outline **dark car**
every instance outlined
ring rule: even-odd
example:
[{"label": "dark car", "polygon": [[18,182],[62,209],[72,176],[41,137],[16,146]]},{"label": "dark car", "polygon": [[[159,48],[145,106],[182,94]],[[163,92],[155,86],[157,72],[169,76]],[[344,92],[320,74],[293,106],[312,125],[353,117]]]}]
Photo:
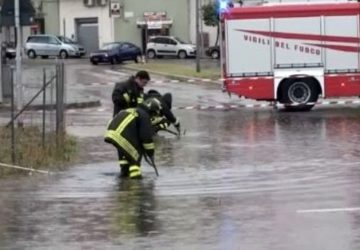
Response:
[{"label": "dark car", "polygon": [[220,56],[220,50],[219,46],[211,46],[213,47],[209,47],[206,51],[206,55],[214,59],[218,59]]},{"label": "dark car", "polygon": [[2,45],[2,50],[6,52],[5,53],[6,58],[11,59],[15,58],[16,56],[16,47],[14,43],[12,42],[3,42]]},{"label": "dark car", "polygon": [[112,64],[119,63],[120,63],[127,60],[132,60],[136,62],[136,63],[139,62],[141,55],[142,55],[141,50],[139,47],[131,43],[127,42],[114,42],[112,43],[108,43],[106,44],[98,51],[90,54],[90,59],[91,63],[95,65],[99,63],[106,62],[108,62]]}]

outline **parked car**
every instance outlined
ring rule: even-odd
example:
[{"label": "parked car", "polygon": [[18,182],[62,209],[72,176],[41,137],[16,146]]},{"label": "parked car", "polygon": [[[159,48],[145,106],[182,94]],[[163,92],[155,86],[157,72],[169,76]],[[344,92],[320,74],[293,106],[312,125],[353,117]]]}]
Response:
[{"label": "parked car", "polygon": [[147,44],[147,55],[150,60],[159,56],[176,56],[181,59],[185,59],[187,57],[192,57],[196,56],[196,46],[192,44],[184,42],[180,39],[176,37],[170,36],[155,36],[150,38]]},{"label": "parked car", "polygon": [[4,50],[5,56],[6,58],[11,59],[15,58],[16,56],[16,48],[15,43],[11,42],[2,42],[2,50]]},{"label": "parked car", "polygon": [[71,39],[64,36],[57,36],[58,39],[62,42],[66,44],[72,45],[73,47],[77,47],[81,58],[83,56],[86,54],[86,51],[84,47],[77,42]]},{"label": "parked car", "polygon": [[139,62],[141,55],[142,55],[141,50],[139,47],[129,42],[115,42],[111,43],[108,43],[103,46],[99,51],[94,52],[90,54],[90,59],[91,63],[95,65],[102,62],[108,62],[112,64],[119,63],[120,63],[127,60],[132,60],[136,62],[136,63]]},{"label": "parked car", "polygon": [[220,57],[220,50],[219,46],[212,46],[208,48],[205,53],[207,53],[205,54],[213,59],[219,59]]},{"label": "parked car", "polygon": [[86,53],[84,47],[76,43],[70,39],[65,37],[60,36],[48,35],[32,35],[28,37],[25,46],[25,52],[28,56],[28,57],[33,59],[40,55],[43,58],[47,58],[50,56],[57,56],[61,58],[68,58],[69,56],[74,57],[80,57]]}]

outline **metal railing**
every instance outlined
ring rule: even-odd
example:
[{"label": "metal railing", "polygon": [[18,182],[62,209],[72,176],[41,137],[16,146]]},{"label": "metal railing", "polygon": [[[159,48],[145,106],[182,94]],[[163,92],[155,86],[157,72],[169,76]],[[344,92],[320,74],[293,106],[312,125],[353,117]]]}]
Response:
[{"label": "metal railing", "polygon": [[[64,101],[65,97],[65,75],[64,64],[62,61],[58,61],[50,68],[36,69],[35,72],[39,80],[43,81],[32,83],[31,87],[25,84],[28,88],[27,93],[31,92],[30,89],[32,90],[37,89],[34,94],[27,95],[28,100],[19,111],[15,106],[15,91],[14,75],[15,71],[13,66],[6,66],[9,71],[9,77],[2,79],[8,81],[6,93],[8,98],[10,98],[10,120],[6,125],[7,129],[11,127],[11,156],[13,164],[16,162],[16,133],[15,124],[17,123],[20,128],[27,125],[41,129],[42,142],[42,146],[46,148],[46,140],[47,132],[56,132],[56,143],[62,143],[59,139],[63,138],[65,131],[65,105]],[[37,118],[34,123],[33,115]],[[54,89],[55,91],[55,100],[54,97]],[[28,74],[32,76],[34,74]]]}]

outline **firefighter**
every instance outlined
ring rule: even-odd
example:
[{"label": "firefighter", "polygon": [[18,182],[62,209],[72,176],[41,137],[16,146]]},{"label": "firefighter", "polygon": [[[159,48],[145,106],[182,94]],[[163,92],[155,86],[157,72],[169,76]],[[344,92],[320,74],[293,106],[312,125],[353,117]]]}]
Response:
[{"label": "firefighter", "polygon": [[105,136],[105,142],[109,143],[116,147],[119,153],[121,170],[120,177],[129,177],[133,179],[141,178],[141,172],[140,165],[142,157],[145,153],[147,157],[149,157],[151,162],[154,162],[154,155],[153,128],[151,124],[151,117],[157,115],[160,111],[160,104],[152,98],[142,103],[136,108],[131,108],[120,111],[109,123]]},{"label": "firefighter", "polygon": [[[135,76],[131,76],[127,81],[116,83],[116,84],[112,93],[112,99],[114,106],[113,117],[122,110],[129,108],[135,108],[139,104],[143,102],[143,89],[150,80],[150,77],[147,71],[138,71]],[[122,167],[122,163],[126,161],[122,153],[118,150],[118,154],[119,164],[121,169],[126,169]]]},{"label": "firefighter", "polygon": [[167,93],[163,95],[161,95],[158,91],[154,90],[149,90],[145,96],[145,100],[154,98],[159,101],[161,105],[160,114],[157,116],[152,117],[152,125],[154,126],[155,132],[166,129],[172,124],[173,124],[179,134],[180,134],[180,123],[179,119],[175,116],[171,110],[172,106],[172,97],[171,93]]},{"label": "firefighter", "polygon": [[120,111],[124,109],[131,108],[135,108],[139,104],[143,102],[144,94],[143,88],[145,87],[150,80],[150,77],[147,71],[139,71],[135,76],[131,76],[127,81],[116,83],[116,84],[112,93],[112,99],[114,106],[113,117]]}]

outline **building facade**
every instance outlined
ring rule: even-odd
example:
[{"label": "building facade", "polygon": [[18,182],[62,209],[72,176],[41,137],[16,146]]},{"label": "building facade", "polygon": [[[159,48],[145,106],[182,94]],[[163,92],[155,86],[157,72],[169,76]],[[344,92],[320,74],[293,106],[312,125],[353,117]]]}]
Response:
[{"label": "building facade", "polygon": [[[90,52],[97,49],[106,43],[116,41],[127,41],[132,42],[143,48],[144,48],[148,38],[153,35],[173,35],[192,43],[196,43],[196,9],[195,0],[112,0],[32,0],[36,13],[36,17],[35,24],[30,33],[43,33],[61,35],[77,40],[84,45],[86,49]],[[201,21],[200,24],[201,29],[205,46],[215,44],[216,34],[216,27],[206,27]],[[199,0],[201,6],[202,5],[215,0]]]},{"label": "building facade", "polygon": [[190,3],[194,0],[178,0],[174,1],[164,0],[152,0],[150,5],[150,0],[124,0],[122,2],[120,18],[114,18],[115,36],[115,40],[125,40],[133,42],[143,48],[148,38],[153,35],[169,35],[176,36],[185,41],[190,41]]}]

